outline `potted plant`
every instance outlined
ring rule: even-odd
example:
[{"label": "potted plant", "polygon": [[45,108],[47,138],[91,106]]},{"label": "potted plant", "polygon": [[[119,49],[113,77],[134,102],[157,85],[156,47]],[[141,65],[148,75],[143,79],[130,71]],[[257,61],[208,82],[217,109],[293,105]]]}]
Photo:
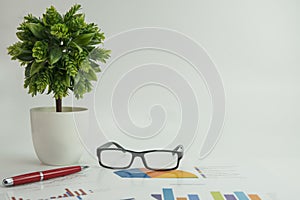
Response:
[{"label": "potted plant", "polygon": [[17,29],[16,35],[20,41],[17,42],[8,47],[8,54],[12,57],[10,59],[19,61],[20,65],[25,67],[25,76],[24,87],[28,89],[28,93],[35,97],[38,93],[42,94],[47,91],[47,94],[52,94],[55,100],[55,107],[34,108],[30,110],[33,144],[38,157],[43,163],[53,165],[63,165],[73,163],[79,160],[82,152],[79,138],[77,132],[78,128],[74,122],[74,115],[80,117],[80,115],[87,117],[87,109],[83,108],[62,107],[62,99],[73,92],[76,98],[82,98],[84,94],[92,90],[92,85],[91,81],[97,81],[96,73],[100,72],[99,62],[105,63],[110,56],[110,51],[96,46],[104,42],[105,37],[96,24],[85,22],[85,15],[79,12],[81,5],[77,4],[69,9],[64,15],[60,14],[53,6],[47,8],[45,13],[39,18],[29,14],[23,18],[24,20]]}]

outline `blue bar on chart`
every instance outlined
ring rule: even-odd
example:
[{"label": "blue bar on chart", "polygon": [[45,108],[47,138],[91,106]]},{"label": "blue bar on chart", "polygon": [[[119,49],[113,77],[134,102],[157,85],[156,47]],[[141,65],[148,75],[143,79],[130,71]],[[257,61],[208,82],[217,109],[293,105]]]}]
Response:
[{"label": "blue bar on chart", "polygon": [[238,199],[239,200],[249,200],[249,199],[245,193],[243,192],[234,192],[234,193]]},{"label": "blue bar on chart", "polygon": [[189,200],[200,200],[198,195],[194,194],[188,194],[188,196]]},{"label": "blue bar on chart", "polygon": [[164,188],[162,189],[163,193],[162,191],[163,194],[151,194],[151,198],[152,197],[156,200],[176,200],[174,199],[179,200],[200,200],[200,197],[196,194],[187,194],[188,197],[175,197],[174,193],[172,188]]},{"label": "blue bar on chart", "polygon": [[173,192],[174,191],[170,188],[163,188],[163,194],[164,200],[175,200]]},{"label": "blue bar on chart", "polygon": [[226,199],[227,200],[237,200],[235,196],[231,194],[226,194],[224,195]]}]

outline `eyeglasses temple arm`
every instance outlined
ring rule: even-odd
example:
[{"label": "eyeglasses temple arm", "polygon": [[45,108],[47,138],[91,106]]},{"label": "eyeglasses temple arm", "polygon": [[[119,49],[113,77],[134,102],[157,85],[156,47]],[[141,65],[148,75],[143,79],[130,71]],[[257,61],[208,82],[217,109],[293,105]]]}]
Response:
[{"label": "eyeglasses temple arm", "polygon": [[100,150],[103,148],[107,148],[113,145],[114,145],[119,148],[123,150],[124,152],[125,150],[122,146],[115,142],[108,142],[104,144],[97,148],[96,153],[97,151],[97,155],[99,155]]},{"label": "eyeglasses temple arm", "polygon": [[183,152],[184,150],[183,146],[181,145],[179,145],[172,150],[174,151]]},{"label": "eyeglasses temple arm", "polygon": [[[180,153],[180,157],[184,156],[183,155],[184,149],[183,145],[179,145],[172,150],[175,152],[176,152]],[[173,154],[174,154],[174,153],[173,152]]]},{"label": "eyeglasses temple arm", "polygon": [[124,150],[124,148],[122,146],[115,142],[109,142],[107,143],[106,143],[102,145],[99,147],[97,148],[99,149],[103,148],[107,148],[113,145],[114,145],[119,148]]}]

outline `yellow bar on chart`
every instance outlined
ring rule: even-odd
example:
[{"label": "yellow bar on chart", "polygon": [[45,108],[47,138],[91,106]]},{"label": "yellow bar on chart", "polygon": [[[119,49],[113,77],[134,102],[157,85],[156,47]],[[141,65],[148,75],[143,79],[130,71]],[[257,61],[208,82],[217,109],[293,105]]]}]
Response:
[{"label": "yellow bar on chart", "polygon": [[176,200],[187,200],[187,198],[183,197],[177,197]]},{"label": "yellow bar on chart", "polygon": [[199,178],[194,174],[186,171],[178,170],[173,170],[169,171],[149,171],[145,173],[152,178]]}]

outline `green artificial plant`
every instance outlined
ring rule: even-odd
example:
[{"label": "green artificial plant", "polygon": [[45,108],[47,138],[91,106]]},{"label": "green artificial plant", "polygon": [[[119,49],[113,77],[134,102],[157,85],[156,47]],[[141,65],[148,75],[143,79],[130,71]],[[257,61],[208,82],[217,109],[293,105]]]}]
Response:
[{"label": "green artificial plant", "polygon": [[19,41],[8,47],[8,52],[12,60],[18,60],[21,66],[25,66],[25,76],[24,87],[28,89],[28,93],[34,96],[40,93],[44,93],[47,89],[47,94],[52,93],[56,101],[56,111],[61,113],[62,107],[62,99],[68,95],[72,90],[76,98],[82,98],[84,94],[92,90],[92,86],[91,81],[97,81],[96,73],[101,72],[98,62],[105,63],[110,56],[110,51],[96,46],[102,43],[105,38],[104,33],[100,31],[97,25],[93,23],[85,23],[85,14],[77,12],[81,9],[81,5],[76,4],[69,9],[63,16],[52,6],[48,8],[40,19],[30,14],[24,17],[24,21],[18,26],[16,34]]}]

